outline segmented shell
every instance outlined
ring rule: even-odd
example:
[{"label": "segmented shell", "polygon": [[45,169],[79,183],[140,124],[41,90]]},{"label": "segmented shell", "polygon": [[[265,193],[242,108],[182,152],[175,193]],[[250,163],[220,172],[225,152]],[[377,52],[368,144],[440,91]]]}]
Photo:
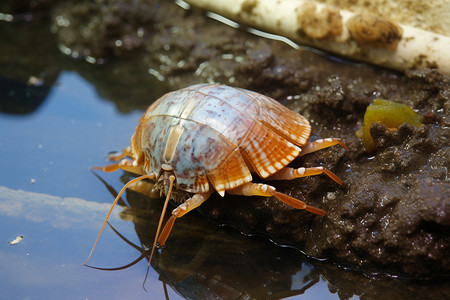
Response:
[{"label": "segmented shell", "polygon": [[150,106],[141,119],[131,142],[133,157],[136,162],[144,164],[144,170],[148,173],[152,172],[159,174],[162,164],[170,164],[174,170],[178,187],[188,192],[196,193],[209,191],[211,184],[222,196],[225,191],[253,180],[250,171],[257,173],[260,177],[265,178],[279,171],[297,157],[310,136],[311,128],[308,121],[302,116],[288,109],[271,98],[247,90],[220,85],[199,84],[164,95]]}]

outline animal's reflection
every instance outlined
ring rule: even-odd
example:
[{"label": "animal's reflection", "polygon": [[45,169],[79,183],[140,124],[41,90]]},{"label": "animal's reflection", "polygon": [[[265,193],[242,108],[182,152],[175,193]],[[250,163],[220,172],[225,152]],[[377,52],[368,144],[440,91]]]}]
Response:
[{"label": "animal's reflection", "polygon": [[[151,265],[160,275],[160,280],[171,287],[185,298],[207,299],[278,299],[303,293],[309,288],[319,281],[319,274],[314,275],[312,264],[298,251],[294,249],[279,247],[273,244],[265,237],[250,236],[244,236],[235,230],[228,227],[219,228],[198,215],[193,214],[185,217],[173,231],[173,238],[168,242],[168,246],[155,252]],[[135,260],[123,266],[110,268],[93,267],[97,269],[113,271],[128,268],[149,257],[161,208],[162,202],[157,199],[153,201],[141,194],[129,191],[126,200],[122,199],[119,203],[124,209],[120,214],[121,218],[133,222],[141,245],[135,245],[109,224],[112,230],[126,243],[137,250],[140,254]],[[117,194],[115,190],[100,178],[113,195]]]}]

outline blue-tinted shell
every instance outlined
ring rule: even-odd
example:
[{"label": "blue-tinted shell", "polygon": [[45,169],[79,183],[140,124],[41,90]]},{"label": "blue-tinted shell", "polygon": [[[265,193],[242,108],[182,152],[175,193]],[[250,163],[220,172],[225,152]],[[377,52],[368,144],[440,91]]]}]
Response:
[{"label": "blue-tinted shell", "polygon": [[131,151],[136,164],[142,164],[145,172],[159,174],[163,164],[170,164],[175,172],[177,188],[192,193],[203,193],[210,190],[210,185],[221,194],[245,183],[252,181],[251,171],[257,173],[260,177],[265,178],[279,171],[297,157],[310,136],[311,128],[308,121],[302,116],[290,110],[271,98],[248,90],[213,84],[199,84],[164,95],[150,106],[141,119],[131,140]]}]

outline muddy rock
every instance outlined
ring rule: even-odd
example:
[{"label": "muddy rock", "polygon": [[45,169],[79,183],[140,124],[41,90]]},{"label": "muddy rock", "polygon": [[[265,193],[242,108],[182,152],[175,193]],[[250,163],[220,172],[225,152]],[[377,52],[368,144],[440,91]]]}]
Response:
[{"label": "muddy rock", "polygon": [[131,51],[140,48],[145,39],[148,34],[144,29],[144,25],[152,24],[155,21],[153,12],[158,9],[153,4],[143,1],[133,1],[129,2],[97,0],[99,1],[80,1],[75,5],[69,2],[59,5],[55,10],[55,16],[53,20],[53,29],[58,35],[61,45],[65,50],[76,58],[81,57],[90,57],[99,59],[101,63],[103,58],[111,57],[111,55],[124,55]]}]

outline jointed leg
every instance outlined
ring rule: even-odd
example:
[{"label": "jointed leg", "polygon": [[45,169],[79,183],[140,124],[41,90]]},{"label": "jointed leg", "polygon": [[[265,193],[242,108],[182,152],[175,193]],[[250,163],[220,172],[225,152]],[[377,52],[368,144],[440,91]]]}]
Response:
[{"label": "jointed leg", "polygon": [[318,208],[308,205],[302,201],[282,193],[276,191],[275,187],[265,184],[261,184],[249,182],[238,187],[232,190],[227,191],[228,193],[237,195],[254,196],[268,196],[266,197],[274,196],[281,201],[295,208],[300,209],[304,209],[310,212],[320,215],[326,215],[326,212]]},{"label": "jointed leg", "polygon": [[213,191],[211,191],[204,193],[198,193],[194,195],[176,208],[172,211],[172,215],[167,222],[162,231],[158,239],[158,243],[162,246],[164,245],[170,233],[176,219],[181,217],[199,206],[205,201],[209,198]]},{"label": "jointed leg", "polygon": [[133,160],[125,157],[131,156],[131,148],[126,146],[121,153],[115,153],[107,155],[107,159],[111,161],[115,161],[118,163],[113,163],[105,166],[99,167],[92,167],[92,169],[101,170],[105,172],[112,172],[116,171],[120,169],[137,174],[144,175],[145,173],[142,168],[142,166],[136,165]]},{"label": "jointed leg", "polygon": [[[318,167],[306,168],[302,167],[297,169],[286,167],[269,177],[265,179],[270,180],[291,180],[297,178],[323,174],[327,175],[329,177],[337,183],[342,186],[343,182],[339,177],[332,172],[322,167]],[[339,144],[347,150],[347,147],[340,139],[336,138],[326,138],[307,143],[302,149],[300,156]]]},{"label": "jointed leg", "polygon": [[135,164],[133,160],[125,158],[119,161],[119,162],[100,167],[99,166],[93,167],[92,168],[92,169],[101,170],[105,172],[113,172],[119,170],[117,169],[122,169],[129,172],[137,174],[144,175],[145,173],[141,165],[139,165]]},{"label": "jointed leg", "polygon": [[297,178],[323,174],[327,175],[329,177],[337,183],[342,186],[343,182],[337,175],[330,171],[321,167],[317,167],[307,168],[301,167],[297,169],[286,167],[285,168],[276,173],[265,180],[291,180]]},{"label": "jointed leg", "polygon": [[161,190],[156,189],[154,188],[155,184],[154,182],[144,181],[139,181],[129,186],[128,189],[138,192],[147,196],[151,198],[160,198],[162,197]]},{"label": "jointed leg", "polygon": [[124,148],[121,153],[112,153],[108,154],[107,159],[111,161],[118,161],[128,156],[131,156],[131,149],[129,145],[128,147]]},{"label": "jointed leg", "polygon": [[327,138],[323,139],[319,139],[315,141],[311,142],[308,142],[303,148],[302,146],[302,150],[299,155],[300,156],[301,156],[326,148],[339,144],[341,146],[346,149],[348,148],[347,145],[338,138]]}]

